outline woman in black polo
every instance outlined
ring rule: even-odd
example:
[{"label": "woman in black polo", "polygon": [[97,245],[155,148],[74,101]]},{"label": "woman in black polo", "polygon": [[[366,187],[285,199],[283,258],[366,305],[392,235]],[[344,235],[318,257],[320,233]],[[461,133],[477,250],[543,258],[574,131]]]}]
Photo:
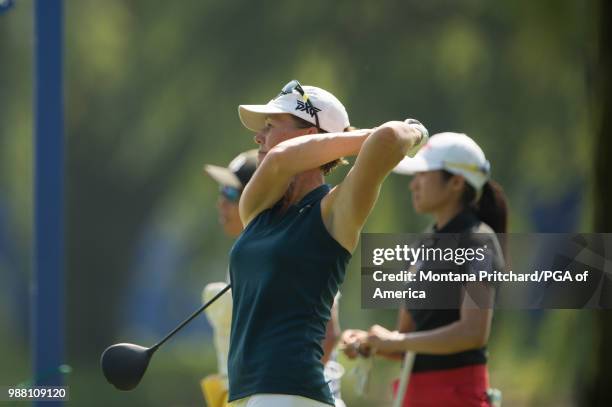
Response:
[{"label": "woman in black polo", "polygon": [[[239,109],[240,118],[245,127],[255,132],[255,141],[259,146],[259,166],[243,192],[239,205],[240,213],[245,229],[234,245],[230,254],[230,271],[233,295],[233,311],[228,368],[230,392],[229,399],[233,406],[258,407],[303,407],[334,405],[328,384],[324,381],[321,346],[334,297],[344,278],[346,265],[358,241],[360,231],[377,198],[381,183],[408,151],[425,138],[427,132],[420,123],[389,122],[373,130],[348,131],[349,122],[345,107],[330,93],[317,87],[303,86],[293,80],[267,105],[242,105]],[[358,155],[355,164],[343,181],[333,188],[325,184],[323,175],[340,157]]]},{"label": "woman in black polo", "polygon": [[[480,300],[486,302],[484,308],[458,301],[454,309],[400,309],[398,331],[390,331],[379,325],[372,326],[369,331],[349,330],[343,333],[342,339],[349,357],[355,357],[358,353],[369,354],[373,348],[377,355],[399,358],[407,351],[416,353],[409,385],[401,406],[408,407],[444,406],[449,407],[484,407],[490,405],[487,397],[488,381],[486,348],[492,319],[493,287],[479,285]],[[415,174],[410,184],[415,212],[431,214],[436,221],[432,232],[461,234],[463,247],[484,238],[490,242],[488,256],[499,265],[503,258],[502,251],[494,233],[505,233],[507,226],[507,203],[501,187],[489,179],[490,166],[479,146],[465,134],[443,133],[433,136],[414,158],[403,160],[394,171],[403,174]],[[469,301],[469,296],[460,297],[461,284],[451,287],[450,297]],[[458,272],[471,272],[468,268],[458,268]],[[418,269],[432,267],[422,263]],[[397,381],[394,386],[397,392]]]}]

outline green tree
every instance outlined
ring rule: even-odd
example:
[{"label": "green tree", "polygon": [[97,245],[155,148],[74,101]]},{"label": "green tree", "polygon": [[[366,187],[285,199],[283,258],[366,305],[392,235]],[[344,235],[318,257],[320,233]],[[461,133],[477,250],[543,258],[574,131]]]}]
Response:
[{"label": "green tree", "polygon": [[[612,141],[610,137],[612,133],[612,80],[609,75],[612,70],[612,30],[610,26],[612,19],[612,4],[605,0],[600,0],[599,5],[598,25],[599,31],[599,57],[594,84],[594,103],[595,115],[600,123],[596,134],[594,170],[594,220],[593,231],[600,233],[610,233],[612,229],[612,214],[610,210],[612,206],[612,166],[609,161],[612,150]],[[582,405],[592,407],[602,407],[612,405],[612,310],[596,311],[595,337],[596,341],[596,350],[593,356],[593,360],[595,365],[592,384],[584,386],[582,397]],[[609,291],[612,286],[608,275],[608,284],[604,287]],[[606,306],[611,305],[610,300]]]}]

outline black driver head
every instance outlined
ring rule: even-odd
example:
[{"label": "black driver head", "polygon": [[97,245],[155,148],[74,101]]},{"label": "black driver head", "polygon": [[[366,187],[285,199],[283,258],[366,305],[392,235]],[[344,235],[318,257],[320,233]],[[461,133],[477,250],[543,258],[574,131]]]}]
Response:
[{"label": "black driver head", "polygon": [[101,365],[104,375],[109,383],[113,384],[117,389],[125,391],[134,389],[139,383],[147,368],[154,350],[137,345],[128,343],[120,343],[108,347],[103,353],[101,357]]}]

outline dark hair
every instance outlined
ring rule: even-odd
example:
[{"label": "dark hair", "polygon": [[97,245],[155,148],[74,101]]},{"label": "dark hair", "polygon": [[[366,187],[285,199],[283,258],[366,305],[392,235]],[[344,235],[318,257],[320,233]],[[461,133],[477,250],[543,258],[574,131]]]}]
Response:
[{"label": "dark hair", "polygon": [[[475,188],[466,182],[461,201],[465,208],[469,207],[473,209],[479,219],[491,227],[495,233],[506,233],[508,221],[508,206],[506,196],[501,185],[491,179],[484,184],[482,189],[480,198],[476,201],[477,194]],[[442,178],[446,181],[451,178],[454,174],[442,169]]]},{"label": "dark hair", "polygon": [[[320,167],[323,173],[323,175],[327,175],[333,170],[339,166],[348,164],[348,162],[342,157],[325,164]],[[291,115],[295,123],[298,128],[305,128],[316,127],[316,125],[305,120],[295,115]],[[328,133],[328,132],[318,127],[317,126],[318,133]],[[349,131],[357,129],[352,127],[347,127],[344,131]]]}]

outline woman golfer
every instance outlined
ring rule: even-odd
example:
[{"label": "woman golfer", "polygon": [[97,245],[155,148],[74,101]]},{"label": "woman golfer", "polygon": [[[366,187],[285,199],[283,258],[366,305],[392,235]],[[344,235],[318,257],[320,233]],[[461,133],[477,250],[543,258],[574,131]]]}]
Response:
[{"label": "woman golfer", "polygon": [[[245,229],[232,248],[230,255],[230,272],[233,295],[233,313],[228,368],[230,391],[229,401],[235,406],[261,407],[314,406],[335,405],[328,384],[324,381],[321,344],[335,295],[344,278],[346,266],[359,238],[360,231],[377,198],[382,181],[413,146],[419,143],[427,132],[421,125],[398,122],[386,123],[373,130],[344,131],[350,126],[347,112],[337,98],[325,90],[292,81],[267,105],[240,105],[239,114],[244,126],[255,132],[255,141],[259,146],[259,167],[243,192],[239,205],[240,213]],[[333,189],[324,183],[323,175],[343,156],[358,155],[355,164],[343,181]]]},{"label": "woman golfer", "polygon": [[[227,237],[237,238],[244,229],[240,218],[238,205],[242,192],[255,171],[257,162],[257,149],[243,152],[234,158],[227,167],[212,165],[205,165],[204,170],[209,176],[219,184],[219,196],[217,201],[218,219]],[[215,303],[206,310],[206,314],[214,330],[214,343],[217,354],[219,374],[209,375],[201,381],[201,385],[207,405],[211,407],[219,407],[226,406],[228,397],[227,372],[227,361],[230,339],[230,329],[232,310],[232,297],[230,292],[217,299]],[[331,309],[331,316],[326,327],[326,334],[322,342],[323,354],[321,361],[327,369],[332,369],[335,365],[336,353],[334,349],[341,333],[339,324],[338,309],[338,294]],[[202,299],[205,304],[227,286],[225,282],[208,283],[203,291]],[[333,378],[330,383],[336,407],[341,407],[345,406],[341,398],[339,378]]]},{"label": "woman golfer", "polygon": [[[390,331],[379,325],[372,326],[368,331],[346,330],[341,338],[348,357],[354,357],[359,353],[368,355],[374,349],[376,354],[393,358],[408,351],[417,353],[402,406],[407,407],[443,406],[448,407],[482,407],[490,405],[487,397],[488,381],[486,347],[492,319],[493,288],[480,284],[477,288],[484,303],[470,304],[470,296],[464,296],[455,309],[400,309],[398,331]],[[460,234],[462,241],[492,240],[487,249],[488,263],[503,266],[502,251],[494,233],[505,233],[507,226],[507,203],[500,186],[489,179],[490,166],[479,146],[465,134],[442,133],[433,136],[414,158],[404,159],[393,172],[414,175],[410,184],[413,205],[417,213],[431,214],[435,221],[432,232]],[[418,270],[429,270],[432,266],[426,262],[419,265]],[[471,272],[468,267],[456,272]],[[462,289],[458,284],[453,290]],[[459,293],[450,292],[451,297]]]}]

